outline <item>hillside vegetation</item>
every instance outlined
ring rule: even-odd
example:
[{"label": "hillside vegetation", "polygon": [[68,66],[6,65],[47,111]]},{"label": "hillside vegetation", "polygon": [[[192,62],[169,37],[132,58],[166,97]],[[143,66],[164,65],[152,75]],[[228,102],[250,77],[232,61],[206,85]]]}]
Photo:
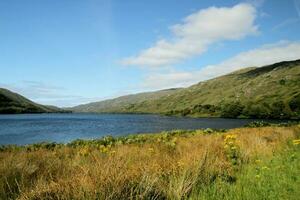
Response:
[{"label": "hillside vegetation", "polygon": [[[215,131],[210,129],[191,131],[179,131],[165,132],[158,134],[148,134],[134,135],[120,138],[106,137],[102,139],[89,141],[79,140],[66,144],[45,143],[25,146],[7,146],[0,148],[0,199],[79,199],[156,199],[160,200],[201,199],[205,200],[214,199],[246,200],[261,199],[279,200],[284,199],[299,199],[300,193],[300,124],[290,126],[275,126],[255,128],[242,128],[225,131]],[[259,123],[254,125],[265,126]]]},{"label": "hillside vegetation", "polygon": [[[171,88],[173,89],[162,90],[154,92],[149,92],[134,94],[123,96],[113,99],[97,102],[81,105],[71,108],[72,111],[79,112],[95,112],[112,113],[117,112],[117,113],[121,112],[124,113],[128,112],[132,112],[131,110],[136,104],[140,104],[146,101],[155,100],[165,96],[168,96],[175,93],[176,92],[181,90],[181,88]],[[140,111],[135,111],[138,112]]]},{"label": "hillside vegetation", "polygon": [[16,93],[14,93],[6,89],[0,88],[0,114],[9,114],[30,113],[40,113],[61,112],[65,112],[65,111],[56,107],[52,106],[46,106],[35,103],[24,97]]},{"label": "hillside vegetation", "polygon": [[[202,117],[230,117],[234,118],[239,117],[266,118],[300,118],[300,60],[282,62],[258,68],[252,67],[241,70],[193,85],[187,88],[174,90],[170,93],[152,92],[150,97],[145,96],[150,93],[134,95],[129,98],[127,96],[101,102],[78,106],[72,109],[77,112],[96,112],[157,113],[171,115],[191,116]],[[139,101],[134,98],[139,96]]]}]

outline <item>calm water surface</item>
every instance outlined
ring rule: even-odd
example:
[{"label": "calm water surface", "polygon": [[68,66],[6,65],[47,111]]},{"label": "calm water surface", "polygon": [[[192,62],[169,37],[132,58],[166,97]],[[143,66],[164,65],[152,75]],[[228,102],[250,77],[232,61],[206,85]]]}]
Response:
[{"label": "calm water surface", "polygon": [[190,118],[172,117],[153,115],[139,115],[117,114],[25,114],[23,115],[0,115],[0,144],[17,144],[22,145],[46,141],[63,143],[78,139],[92,139],[99,138],[106,135],[118,136],[137,133],[141,133],[158,132],[166,130],[183,129],[216,128],[221,129],[233,128],[243,126],[248,123],[256,120],[250,119],[233,119],[211,118],[202,118],[198,119]]}]

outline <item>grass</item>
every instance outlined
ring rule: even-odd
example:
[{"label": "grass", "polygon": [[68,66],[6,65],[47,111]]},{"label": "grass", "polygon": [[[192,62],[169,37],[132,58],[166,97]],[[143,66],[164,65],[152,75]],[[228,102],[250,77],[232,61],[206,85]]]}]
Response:
[{"label": "grass", "polygon": [[0,199],[298,199],[300,182],[299,176],[300,170],[300,125],[282,126],[284,127],[272,126],[253,128],[242,128],[225,131],[208,130],[163,132],[159,134],[146,134],[117,138],[107,137],[100,140],[88,141],[78,140],[66,145],[58,144],[38,144],[21,147],[15,146],[6,146],[1,148],[0,157]]}]

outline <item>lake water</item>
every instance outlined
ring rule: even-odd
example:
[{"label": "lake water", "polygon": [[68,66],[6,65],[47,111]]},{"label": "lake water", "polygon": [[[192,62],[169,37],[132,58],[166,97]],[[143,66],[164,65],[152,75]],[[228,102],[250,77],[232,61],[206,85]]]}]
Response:
[{"label": "lake water", "polygon": [[194,118],[172,117],[153,115],[148,115],[110,114],[24,114],[20,115],[0,115],[0,145],[9,144],[15,144],[22,145],[46,141],[64,143],[77,139],[92,139],[99,138],[106,135],[118,136],[130,134],[143,133],[149,133],[158,132],[166,130],[183,129],[191,129],[212,128],[223,129],[239,127],[243,126],[248,123],[256,120],[252,119],[233,119],[211,118]]}]

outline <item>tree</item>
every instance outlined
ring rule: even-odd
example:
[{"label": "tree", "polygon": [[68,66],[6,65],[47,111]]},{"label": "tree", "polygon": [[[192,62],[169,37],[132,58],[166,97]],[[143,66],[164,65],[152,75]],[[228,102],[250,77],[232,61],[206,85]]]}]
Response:
[{"label": "tree", "polygon": [[289,104],[291,111],[296,112],[300,112],[300,94],[297,94],[299,95],[293,97],[289,103]]},{"label": "tree", "polygon": [[271,117],[274,118],[279,119],[290,118],[291,114],[286,108],[286,107],[283,101],[276,101],[278,102],[274,102],[272,105]]},{"label": "tree", "polygon": [[259,104],[251,102],[248,106],[244,108],[243,112],[243,116],[244,115],[251,118],[270,118],[271,114],[271,113],[267,106],[263,104]]}]

